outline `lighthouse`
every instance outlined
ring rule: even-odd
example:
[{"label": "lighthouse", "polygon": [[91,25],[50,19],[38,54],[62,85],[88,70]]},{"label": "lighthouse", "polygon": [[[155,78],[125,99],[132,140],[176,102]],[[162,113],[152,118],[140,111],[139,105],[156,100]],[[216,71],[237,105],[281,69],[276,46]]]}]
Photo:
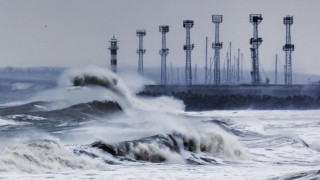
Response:
[{"label": "lighthouse", "polygon": [[115,35],[113,35],[113,36],[109,42],[110,42],[110,45],[108,49],[110,50],[111,54],[111,71],[115,73],[117,73],[117,50],[120,48],[117,46],[117,42],[119,42],[115,37]]}]

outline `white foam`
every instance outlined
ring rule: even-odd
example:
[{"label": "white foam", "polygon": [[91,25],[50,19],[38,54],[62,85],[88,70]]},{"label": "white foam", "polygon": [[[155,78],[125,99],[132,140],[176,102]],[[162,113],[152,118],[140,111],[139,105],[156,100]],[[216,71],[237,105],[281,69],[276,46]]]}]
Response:
[{"label": "white foam", "polygon": [[0,126],[13,125],[17,125],[18,123],[11,120],[1,119],[0,117]]},{"label": "white foam", "polygon": [[72,154],[68,149],[58,142],[49,140],[44,140],[42,141],[38,141],[25,143],[18,145],[6,147],[0,149],[0,172],[25,172],[29,173],[42,172],[57,172],[62,170],[83,169],[106,169],[106,165],[97,160],[90,158],[86,156],[80,156]]},{"label": "white foam", "polygon": [[30,120],[37,121],[43,120],[47,119],[42,117],[29,115],[23,114],[17,114],[15,115],[6,116],[9,118],[14,119]]},{"label": "white foam", "polygon": [[34,105],[34,107],[45,110],[49,109],[48,108],[44,106],[38,105]]},{"label": "white foam", "polygon": [[28,83],[24,83],[16,82],[18,83],[13,83],[12,86],[12,88],[10,89],[15,90],[24,90],[29,88],[33,86],[33,84]]}]

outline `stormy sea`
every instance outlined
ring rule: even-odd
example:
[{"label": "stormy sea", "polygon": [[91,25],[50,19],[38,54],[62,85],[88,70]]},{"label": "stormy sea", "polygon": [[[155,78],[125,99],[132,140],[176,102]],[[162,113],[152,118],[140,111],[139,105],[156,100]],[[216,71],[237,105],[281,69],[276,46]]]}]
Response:
[{"label": "stormy sea", "polygon": [[64,179],[280,179],[320,179],[320,110],[245,110],[185,111],[185,106],[182,101],[167,96],[155,97],[142,97],[136,95],[149,80],[129,74],[117,75],[107,70],[95,67],[68,68],[52,76],[45,71],[35,77],[13,76],[16,72],[10,71],[11,75],[1,79],[0,84],[0,179],[45,179],[49,178]]}]

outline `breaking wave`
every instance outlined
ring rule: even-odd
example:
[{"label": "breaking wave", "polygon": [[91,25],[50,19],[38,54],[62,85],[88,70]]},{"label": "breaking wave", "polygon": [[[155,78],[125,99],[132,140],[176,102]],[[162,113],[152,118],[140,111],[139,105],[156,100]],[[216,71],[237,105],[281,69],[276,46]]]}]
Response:
[{"label": "breaking wave", "polygon": [[86,67],[84,68],[72,68],[64,72],[60,78],[58,82],[58,85],[64,87],[73,87],[96,86],[102,87],[108,89],[117,94],[123,96],[127,96],[129,93],[129,91],[125,85],[121,81],[117,75],[110,71],[108,71],[104,69],[96,67]]},{"label": "breaking wave", "polygon": [[145,161],[157,163],[161,162],[180,163],[203,164],[219,163],[219,159],[230,160],[235,160],[245,158],[245,153],[235,138],[218,128],[212,126],[208,126],[211,128],[203,127],[200,129],[196,129],[192,134],[186,134],[175,132],[168,134],[162,134],[135,140],[109,144],[102,141],[97,141],[91,144],[91,147],[97,148],[118,158],[134,161]]},{"label": "breaking wave", "polygon": [[106,169],[106,165],[97,160],[91,158],[87,156],[73,154],[70,150],[59,143],[59,142],[51,140],[38,140],[36,141],[26,142],[19,145],[7,147],[0,149],[0,172],[26,172],[31,173],[53,171],[55,172],[63,170],[82,169]]},{"label": "breaking wave", "polygon": [[55,110],[69,107],[75,105],[95,101],[110,101],[117,102],[122,108],[132,105],[131,100],[133,95],[126,86],[124,82],[115,74],[107,70],[101,68],[95,67],[82,67],[78,68],[71,68],[66,70],[57,81],[57,87],[43,91],[37,93],[28,100],[29,103],[38,102],[51,102],[50,106],[47,106],[48,110]]},{"label": "breaking wave", "polygon": [[[0,108],[0,116],[7,120],[2,124],[10,122],[28,123],[28,127],[61,139],[76,138],[81,139],[70,148],[66,148],[58,141],[36,139],[18,145],[8,146],[0,149],[0,171],[36,172],[49,171],[56,171],[72,169],[98,169],[105,168],[106,163],[139,162],[148,162],[159,163],[163,162],[185,164],[218,164],[225,160],[238,160],[246,156],[244,151],[234,136],[216,124],[198,121],[192,121],[184,116],[184,103],[171,97],[145,98],[137,97],[127,88],[122,80],[115,74],[104,69],[90,67],[88,68],[74,68],[66,71],[59,80],[57,88],[43,92],[32,98],[31,102],[15,106]],[[20,133],[20,128],[12,126],[2,132]],[[103,132],[101,136],[97,136],[99,129]],[[115,111],[120,113],[110,116]]]}]

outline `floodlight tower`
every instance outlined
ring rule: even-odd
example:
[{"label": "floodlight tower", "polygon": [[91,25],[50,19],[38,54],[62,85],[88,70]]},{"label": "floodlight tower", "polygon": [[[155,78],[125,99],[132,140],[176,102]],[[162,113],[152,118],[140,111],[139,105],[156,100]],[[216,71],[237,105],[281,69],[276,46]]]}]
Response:
[{"label": "floodlight tower", "polygon": [[212,15],[212,21],[215,25],[215,41],[216,42],[212,43],[212,48],[213,48],[215,52],[214,53],[214,84],[216,85],[220,85],[220,51],[223,45],[222,42],[219,42],[219,24],[222,23],[223,17],[222,15]]},{"label": "floodlight tower", "polygon": [[291,85],[292,83],[292,53],[294,50],[294,46],[295,45],[291,44],[291,26],[293,23],[293,16],[287,16],[283,18],[283,22],[286,27],[286,43],[283,47],[283,51],[285,51],[285,58],[286,56],[285,65],[285,84],[287,85]]},{"label": "floodlight tower", "polygon": [[119,42],[115,37],[115,35],[113,35],[113,38],[109,41],[110,43],[110,45],[108,49],[110,50],[111,54],[111,72],[112,70],[115,74],[117,71],[117,50],[120,48],[117,46],[117,42]]},{"label": "floodlight tower", "polygon": [[162,48],[159,52],[159,53],[161,56],[161,85],[166,85],[167,83],[167,78],[166,73],[167,75],[166,68],[166,57],[168,54],[170,49],[166,48],[166,33],[169,32],[169,26],[165,25],[161,25],[163,26],[159,26],[159,30],[162,34]]},{"label": "floodlight tower", "polygon": [[250,39],[250,43],[252,47],[250,48],[252,57],[252,70],[251,74],[252,78],[252,84],[255,85],[260,84],[261,80],[260,78],[259,67],[259,53],[258,49],[262,42],[262,38],[259,38],[258,35],[258,25],[263,19],[261,14],[250,14],[249,18],[251,23],[253,24],[253,38]]},{"label": "floodlight tower", "polygon": [[138,65],[138,73],[141,75],[143,75],[143,55],[144,55],[146,51],[147,50],[143,49],[143,38],[146,34],[146,31],[143,29],[138,29],[136,32],[137,37],[138,35],[139,41],[139,49],[136,50],[138,51],[136,51],[139,56]]},{"label": "floodlight tower", "polygon": [[184,45],[184,49],[186,52],[186,60],[185,77],[185,84],[188,85],[192,85],[192,78],[191,61],[191,51],[193,50],[194,46],[194,44],[190,44],[190,30],[193,26],[194,25],[194,21],[192,20],[184,20],[183,22],[183,26],[186,30],[186,45]]}]

